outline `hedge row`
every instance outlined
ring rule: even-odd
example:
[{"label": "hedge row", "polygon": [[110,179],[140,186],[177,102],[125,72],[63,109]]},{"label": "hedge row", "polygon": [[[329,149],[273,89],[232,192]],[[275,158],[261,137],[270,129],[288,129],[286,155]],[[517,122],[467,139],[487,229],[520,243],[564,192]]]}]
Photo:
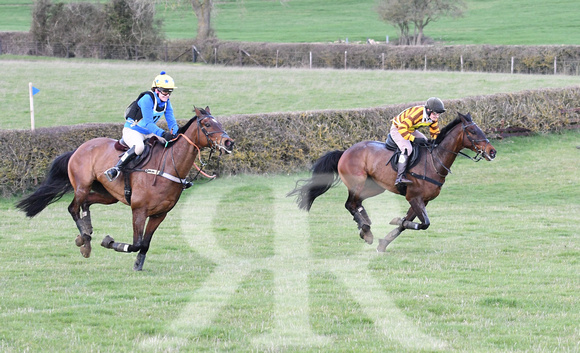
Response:
[{"label": "hedge row", "polygon": [[[222,174],[255,173],[288,173],[305,170],[320,156],[327,151],[335,149],[345,149],[357,142],[364,140],[384,140],[387,136],[391,118],[407,107],[423,102],[412,103],[358,110],[332,110],[290,113],[246,115],[218,117],[229,135],[237,141],[234,154],[221,158],[219,167]],[[444,100],[449,111],[440,118],[442,126],[455,118],[458,112],[465,113],[470,112],[477,123],[491,138],[498,137],[497,129],[514,128],[525,128],[535,133],[558,131],[565,128],[580,127],[580,87],[552,89],[473,97],[457,100]],[[66,127],[44,128],[33,132],[25,130],[0,130],[0,184],[2,197],[28,191],[44,178],[48,166],[57,155],[74,149],[89,139],[104,136],[120,138],[122,128],[121,124],[92,124]],[[216,158],[208,166],[209,171],[216,168]]]},{"label": "hedge row", "polygon": [[[180,44],[186,48],[195,45],[203,60],[209,63],[238,66],[289,67],[308,67],[310,63],[310,52],[315,60],[314,67],[333,68],[345,68],[345,51],[347,58],[347,67],[354,69],[367,69],[422,70],[427,66],[428,70],[495,72],[512,72],[511,62],[513,57],[513,73],[554,73],[555,57],[560,64],[559,73],[580,75],[580,46],[508,46],[474,45],[443,46],[437,45],[415,46],[340,44],[307,43],[295,44],[208,41],[203,43],[196,43],[192,41],[174,41],[173,45]],[[180,57],[180,60],[193,60],[193,50]]]},{"label": "hedge row", "polygon": [[[342,68],[361,69],[428,70],[494,72],[549,74],[557,73],[561,74],[580,75],[580,46],[507,46],[473,45],[442,46],[438,45],[410,46],[331,43],[274,43],[228,42],[213,40],[202,42],[191,40],[174,40],[165,42],[156,53],[152,53],[146,58],[152,60],[190,62],[194,61],[217,65],[304,68],[311,67],[322,68]],[[76,53],[70,43],[51,43],[67,49],[68,56],[85,57],[100,59],[146,59],[138,54],[129,56],[126,46],[105,46],[95,43],[92,48],[87,42]],[[32,41],[29,33],[0,33],[0,54],[38,55],[39,44]],[[130,53],[143,53],[147,50],[136,45],[131,47]]]}]

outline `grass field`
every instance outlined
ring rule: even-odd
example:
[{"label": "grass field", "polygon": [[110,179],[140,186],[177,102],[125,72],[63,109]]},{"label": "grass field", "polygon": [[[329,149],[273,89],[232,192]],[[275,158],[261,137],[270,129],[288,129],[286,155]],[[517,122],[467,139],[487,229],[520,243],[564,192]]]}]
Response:
[{"label": "grass field", "polygon": [[[143,273],[132,272],[133,255],[117,253],[97,246],[107,233],[121,241],[130,242],[130,209],[121,205],[92,207],[95,230],[93,257],[84,260],[74,244],[76,229],[66,210],[70,197],[52,205],[31,221],[13,208],[14,199],[0,201],[0,321],[0,352],[259,352],[579,352],[580,299],[578,292],[580,265],[580,214],[579,133],[575,132],[492,141],[499,153],[495,161],[475,163],[458,158],[440,196],[427,207],[432,224],[427,231],[406,231],[381,255],[359,238],[356,226],[343,206],[347,192],[342,184],[317,199],[310,214],[298,210],[291,199],[284,197],[299,176],[240,176],[221,179],[189,189],[155,235]],[[385,194],[366,201],[376,237],[385,235],[393,227],[387,224],[392,217],[402,215],[408,206],[400,196]]]},{"label": "grass field", "polygon": [[[368,37],[384,43],[388,35],[392,41],[399,34],[395,28],[380,20],[374,9],[375,0],[293,0],[285,1],[251,0],[235,1],[216,1],[216,10],[213,22],[218,38],[225,40],[262,42],[325,42],[349,39],[349,41],[365,41]],[[467,0],[468,9],[464,17],[456,19],[442,19],[427,25],[425,35],[448,44],[516,44],[521,45],[566,44],[575,45],[580,43],[580,18],[569,14],[580,13],[580,2],[573,0],[552,0],[548,1],[534,0]],[[182,1],[180,6],[175,6],[175,2],[159,1],[158,16],[164,20],[167,37],[171,39],[194,38],[196,31],[196,20],[188,1]],[[0,31],[29,31],[31,20],[30,16],[33,0],[0,0]]]},{"label": "grass field", "polygon": [[154,77],[162,70],[166,70],[175,80],[178,88],[170,98],[179,119],[190,119],[194,105],[204,107],[208,104],[216,117],[240,114],[251,114],[329,109],[354,109],[423,101],[432,96],[449,99],[541,88],[574,86],[578,84],[578,77],[558,75],[522,75],[444,72],[384,71],[376,70],[278,69],[219,67],[169,63],[149,63],[12,57],[2,56],[0,60],[0,71],[9,73],[0,87],[0,102],[4,103],[3,129],[30,129],[30,110],[28,82],[41,90],[34,98],[36,128],[86,123],[121,122],[126,106],[142,91],[148,89]]},{"label": "grass field", "polygon": [[[300,212],[286,194],[303,175],[246,175],[219,179],[187,190],[154,237],[143,272],[131,271],[135,256],[104,249],[98,245],[107,233],[122,242],[131,242],[130,209],[124,205],[92,206],[95,233],[92,258],[83,259],[74,243],[77,230],[67,211],[69,195],[30,221],[14,208],[15,199],[0,199],[0,352],[472,352],[580,352],[580,231],[580,133],[573,132],[492,141],[499,153],[495,161],[476,163],[458,158],[440,196],[429,204],[430,229],[418,232],[406,231],[381,255],[360,239],[352,218],[343,207],[347,192],[342,184],[317,199],[310,213]],[[0,93],[4,110],[3,129],[29,129],[28,81],[42,90],[35,97],[36,127],[98,122],[120,122],[125,107],[162,70],[168,70],[179,86],[172,98],[178,118],[190,118],[192,105],[209,105],[216,116],[252,113],[360,108],[419,101],[434,95],[447,99],[529,89],[578,85],[576,77],[423,72],[244,69],[181,64],[141,63],[13,57],[0,56],[0,70],[4,73]],[[273,1],[243,0],[244,7],[233,1],[220,1],[214,23],[220,40],[298,42],[378,39],[397,33],[374,16],[373,1],[337,1],[309,0]],[[466,18],[429,24],[426,35],[450,44],[580,44],[579,1],[470,0]],[[387,223],[409,208],[403,198],[388,193],[365,201],[377,238],[394,228]],[[0,0],[0,31],[29,30],[31,0]],[[189,7],[160,9],[169,38],[192,38],[195,25]]]}]

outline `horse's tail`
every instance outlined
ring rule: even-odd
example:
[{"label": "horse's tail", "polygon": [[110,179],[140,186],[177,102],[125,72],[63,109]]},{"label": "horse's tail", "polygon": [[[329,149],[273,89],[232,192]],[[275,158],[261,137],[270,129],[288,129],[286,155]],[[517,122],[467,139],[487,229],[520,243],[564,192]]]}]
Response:
[{"label": "horse's tail", "polygon": [[68,163],[74,151],[70,151],[59,156],[52,162],[47,177],[34,193],[24,198],[17,203],[16,207],[25,212],[27,217],[33,217],[42,211],[50,204],[57,201],[66,193],[72,191],[72,186],[69,179],[68,172]]},{"label": "horse's tail", "polygon": [[316,161],[311,169],[312,173],[312,178],[297,181],[295,189],[290,192],[287,196],[291,196],[296,195],[298,207],[304,210],[309,211],[315,199],[319,196],[323,194],[340,181],[338,173],[338,163],[344,151],[337,150],[328,152]]}]

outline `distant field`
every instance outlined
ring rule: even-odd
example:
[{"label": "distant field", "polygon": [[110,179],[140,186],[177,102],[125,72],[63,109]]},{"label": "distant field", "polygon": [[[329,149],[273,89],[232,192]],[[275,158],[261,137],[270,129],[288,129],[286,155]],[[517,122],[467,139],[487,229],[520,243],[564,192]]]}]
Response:
[{"label": "distant field", "polygon": [[422,101],[433,95],[448,99],[540,88],[573,86],[578,84],[578,78],[573,76],[488,74],[481,73],[392,71],[370,70],[290,69],[273,69],[221,67],[187,64],[80,60],[0,56],[0,70],[6,73],[0,86],[0,102],[11,102],[3,105],[2,129],[28,129],[30,125],[30,113],[28,93],[28,82],[41,90],[34,98],[36,127],[44,127],[95,122],[121,122],[125,107],[142,91],[148,89],[155,76],[163,69],[175,78],[178,88],[171,98],[178,118],[187,119],[191,117],[193,105],[204,107],[208,104],[216,116],[330,109],[350,109],[375,107],[384,105]]},{"label": "distant field", "polygon": [[[254,0],[233,1],[216,1],[216,11],[213,22],[218,38],[225,40],[263,42],[325,42],[349,39],[349,41],[365,41],[368,37],[384,43],[387,35],[392,39],[398,36],[398,31],[392,26],[380,20],[374,9],[375,0],[290,0],[286,1]],[[561,44],[580,45],[580,17],[571,15],[580,13],[580,2],[576,0],[553,0],[549,1],[535,0],[467,0],[468,10],[463,18],[455,19],[445,18],[427,25],[425,35],[447,44],[517,44],[524,45]],[[180,6],[174,6],[174,2],[159,1],[158,16],[164,20],[167,36],[171,39],[195,37],[196,20],[188,1],[182,1]],[[28,31],[30,27],[30,10],[34,0],[0,0],[0,31]]]}]

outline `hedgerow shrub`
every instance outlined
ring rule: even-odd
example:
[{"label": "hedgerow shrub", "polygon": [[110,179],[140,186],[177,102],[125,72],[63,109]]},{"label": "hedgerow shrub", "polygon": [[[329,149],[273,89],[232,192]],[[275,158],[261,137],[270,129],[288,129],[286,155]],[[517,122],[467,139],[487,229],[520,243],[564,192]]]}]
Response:
[{"label": "hedgerow shrub", "polygon": [[30,49],[30,54],[63,57],[93,57],[135,59],[139,58],[148,59],[156,59],[157,52],[163,41],[161,33],[161,22],[154,19],[155,13],[155,3],[148,0],[111,0],[105,4],[84,2],[54,3],[50,0],[37,0],[34,5],[32,14],[31,39],[36,43],[34,47]]},{"label": "hedgerow shrub", "polygon": [[[87,57],[101,59],[140,59],[179,62],[202,62],[219,65],[300,68],[312,67],[317,68],[345,68],[345,55],[347,68],[354,69],[453,71],[547,74],[557,74],[580,75],[580,46],[511,46],[469,45],[446,46],[440,45],[408,46],[331,43],[260,43],[237,42],[180,40],[163,41],[155,37],[155,33],[144,35],[139,32],[140,24],[131,24],[135,29],[127,30],[130,24],[125,20],[115,21],[113,27],[118,29],[112,40],[96,40],[98,31],[94,29],[90,36],[85,34],[71,38],[67,31],[53,36],[49,51],[43,35],[25,35],[21,33],[0,33],[0,53],[22,55],[46,55]],[[138,3],[147,0],[114,0],[113,3],[133,2]],[[137,38],[126,37],[123,33],[133,33]],[[84,3],[89,7],[93,5]]]},{"label": "hedgerow shrub", "polygon": [[[316,159],[329,150],[347,148],[357,142],[365,140],[384,140],[387,136],[392,118],[408,106],[425,104],[423,102],[413,102],[406,104],[392,105],[379,108],[267,114],[258,114],[218,117],[227,132],[236,142],[235,152],[218,160],[221,174],[257,173],[290,173],[308,169]],[[571,87],[472,97],[455,100],[444,100],[447,110],[440,120],[442,126],[454,119],[458,113],[471,113],[474,120],[490,138],[498,138],[500,129],[513,128],[524,128],[533,133],[556,132],[566,128],[580,128],[580,87]],[[0,130],[0,183],[2,196],[24,192],[41,182],[51,161],[59,154],[75,149],[84,142],[92,138],[106,136],[114,138],[121,138],[122,124],[92,124],[39,129],[34,132],[23,130]],[[208,171],[214,171],[218,168],[217,159],[213,159],[207,166]]]}]

